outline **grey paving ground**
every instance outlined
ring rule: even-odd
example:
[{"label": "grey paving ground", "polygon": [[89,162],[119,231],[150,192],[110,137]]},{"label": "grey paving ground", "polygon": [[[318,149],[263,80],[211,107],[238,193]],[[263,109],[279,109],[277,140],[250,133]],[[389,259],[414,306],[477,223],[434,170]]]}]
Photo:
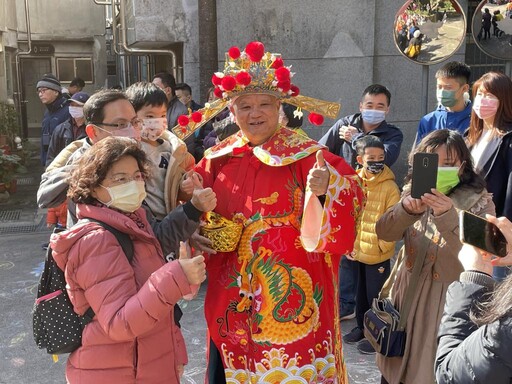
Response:
[{"label": "grey paving ground", "polygon": [[[50,356],[43,351],[36,348],[32,337],[31,312],[37,288],[38,276],[41,270],[45,252],[40,246],[48,240],[49,233],[45,225],[45,211],[36,209],[35,198],[41,170],[36,161],[31,162],[28,173],[20,176],[23,180],[17,191],[8,202],[0,205],[0,384],[27,384],[42,383],[49,384],[64,383],[65,356],[59,362],[53,363]],[[188,348],[190,362],[186,369],[182,383],[204,383],[206,343],[205,328],[203,313],[204,285],[194,300],[183,303],[184,316],[182,322],[182,329]],[[374,356],[367,356],[359,354],[354,346],[347,345],[344,349],[351,383],[378,383],[380,377],[374,363]],[[343,333],[349,332],[355,324],[354,319],[343,323]]]}]

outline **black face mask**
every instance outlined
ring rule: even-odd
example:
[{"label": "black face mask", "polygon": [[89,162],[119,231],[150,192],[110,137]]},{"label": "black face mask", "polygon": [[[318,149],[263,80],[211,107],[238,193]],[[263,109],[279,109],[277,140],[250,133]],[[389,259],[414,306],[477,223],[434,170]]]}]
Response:
[{"label": "black face mask", "polygon": [[367,161],[366,169],[368,172],[373,174],[377,174],[383,171],[385,163],[381,161]]}]

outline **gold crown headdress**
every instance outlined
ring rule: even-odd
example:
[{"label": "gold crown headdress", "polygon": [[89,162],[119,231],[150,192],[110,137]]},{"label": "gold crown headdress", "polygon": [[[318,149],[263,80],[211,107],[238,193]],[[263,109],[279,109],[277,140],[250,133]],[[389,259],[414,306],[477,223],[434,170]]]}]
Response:
[{"label": "gold crown headdress", "polygon": [[212,82],[215,87],[214,93],[219,99],[211,103],[207,103],[204,108],[188,115],[183,115],[178,118],[178,125],[171,130],[180,138],[184,139],[201,127],[223,110],[230,101],[243,94],[265,93],[273,95],[289,104],[305,110],[310,111],[309,120],[313,125],[322,125],[324,115],[335,120],[341,107],[339,103],[323,101],[301,95],[298,87],[290,82],[294,74],[289,67],[285,66],[280,54],[265,52],[264,44],[256,41],[248,44],[242,53],[238,47],[231,47],[226,54],[226,60],[223,72],[216,72],[212,77]]}]

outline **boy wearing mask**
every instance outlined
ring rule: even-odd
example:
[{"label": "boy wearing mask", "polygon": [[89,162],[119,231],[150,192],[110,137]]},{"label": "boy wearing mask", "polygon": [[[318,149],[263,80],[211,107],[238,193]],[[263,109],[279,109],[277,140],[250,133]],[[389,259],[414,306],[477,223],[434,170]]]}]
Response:
[{"label": "boy wearing mask", "polygon": [[167,130],[167,97],[163,91],[154,84],[147,82],[139,82],[130,86],[126,91],[128,97],[134,108],[138,118],[142,120],[141,141],[141,147],[147,155],[152,165],[152,175],[146,182],[146,188],[147,196],[145,200],[154,217],[158,220],[162,219],[182,201],[189,200],[194,188],[194,183],[200,183],[196,173],[189,178],[185,174],[191,170],[195,164],[193,156],[187,152],[187,148],[184,142],[176,137],[173,133]]},{"label": "boy wearing mask", "polygon": [[[364,91],[359,106],[360,112],[343,118],[337,121],[318,142],[327,146],[330,152],[342,157],[346,162],[354,168],[357,166],[356,151],[353,144],[363,137],[372,136],[379,138],[383,145],[385,155],[384,162],[389,168],[393,165],[399,156],[403,135],[400,129],[394,125],[388,123],[385,119],[390,107],[391,93],[386,87],[378,84],[374,84],[367,87]],[[340,316],[341,320],[351,319],[355,317],[355,300],[358,274],[356,263],[343,256],[340,266]]]},{"label": "boy wearing mask", "polygon": [[343,342],[350,344],[357,343],[357,350],[364,354],[372,354],[376,352],[370,343],[364,338],[363,325],[365,312],[370,309],[373,299],[377,297],[383,285],[389,276],[390,272],[390,259],[394,254],[395,242],[389,242],[378,239],[375,229],[376,223],[381,215],[400,200],[399,188],[395,182],[395,176],[388,166],[384,162],[385,158],[384,145],[376,136],[368,135],[358,140],[355,145],[357,153],[357,161],[362,167],[357,172],[363,181],[367,200],[361,218],[360,226],[354,246],[354,251],[346,257],[353,260],[357,266],[359,283],[357,288],[356,309],[357,326],[349,333],[343,337]]},{"label": "boy wearing mask", "polygon": [[461,135],[469,127],[472,105],[469,99],[469,81],[471,73],[470,67],[463,63],[454,61],[446,64],[436,72],[436,84],[437,82],[436,94],[438,106],[435,110],[422,117],[419,124],[415,142],[416,145],[429,133],[435,130],[444,129],[457,130]]}]

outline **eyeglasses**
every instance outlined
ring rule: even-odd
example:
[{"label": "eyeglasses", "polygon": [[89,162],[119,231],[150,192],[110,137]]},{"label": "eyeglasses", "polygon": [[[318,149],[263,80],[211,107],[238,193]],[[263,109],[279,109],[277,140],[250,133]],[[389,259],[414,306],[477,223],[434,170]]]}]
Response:
[{"label": "eyeglasses", "polygon": [[139,131],[142,127],[142,120],[138,118],[135,118],[129,122],[110,123],[94,122],[92,124],[99,126],[115,127],[118,130],[126,129],[132,127],[133,127]]},{"label": "eyeglasses", "polygon": [[37,94],[41,94],[46,92],[50,89],[46,88],[40,88],[38,89],[37,90]]},{"label": "eyeglasses", "polygon": [[122,173],[116,174],[110,177],[107,177],[113,184],[118,185],[125,184],[131,181],[145,181],[146,177],[145,176],[142,172],[138,171],[133,176],[129,176],[126,174]]}]

